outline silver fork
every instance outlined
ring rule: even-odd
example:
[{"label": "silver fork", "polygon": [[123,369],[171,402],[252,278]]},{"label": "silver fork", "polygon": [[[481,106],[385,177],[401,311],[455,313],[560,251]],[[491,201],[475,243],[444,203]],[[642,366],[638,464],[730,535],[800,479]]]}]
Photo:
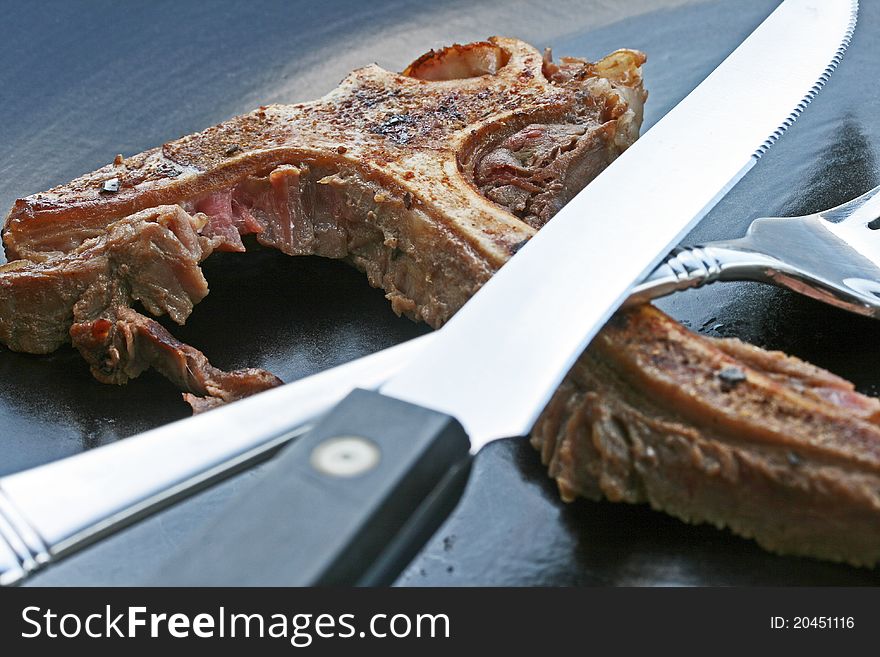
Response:
[{"label": "silver fork", "polygon": [[745,236],[740,239],[712,242],[699,246],[675,249],[632,293],[626,305],[643,302],[689,288],[699,287],[717,281],[735,281],[750,280],[777,284],[846,310],[880,319],[880,185],[855,199],[836,207],[805,216],[759,218],[752,222]]}]

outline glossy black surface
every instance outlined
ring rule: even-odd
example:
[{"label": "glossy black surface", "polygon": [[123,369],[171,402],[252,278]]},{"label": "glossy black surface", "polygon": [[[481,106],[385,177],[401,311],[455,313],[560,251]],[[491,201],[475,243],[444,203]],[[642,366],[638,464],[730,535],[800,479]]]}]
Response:
[{"label": "glossy black surface", "polygon": [[[614,3],[442,2],[203,3],[157,2],[142,6],[109,2],[24,4],[8,11],[0,26],[0,206],[7,208],[16,197],[48,188],[110,161],[117,152],[131,154],[269,102],[295,102],[327,92],[349,69],[373,61],[398,70],[428,48],[502,32],[563,53],[595,58],[616,47],[637,47],[649,53],[646,127],[658,119],[730,52],[777,3],[770,0],[688,3],[635,1]],[[561,504],[535,453],[522,441],[502,441],[481,452],[462,505],[400,579],[402,585],[771,584],[879,584],[877,572],[766,554],[752,543],[711,528],[689,526],[647,508],[601,503]],[[290,380],[417,335],[427,329],[394,316],[380,291],[370,289],[360,275],[341,263],[264,253],[212,256],[205,267],[213,291],[176,335],[205,351],[220,367],[262,366]],[[798,123],[700,225],[688,242],[742,235],[750,220],[762,214],[798,214],[832,206],[878,183],[880,44],[880,7],[864,1],[858,30],[841,67]],[[45,357],[16,355],[0,347],[0,474],[17,471],[123,437],[185,415],[188,409],[165,381],[151,375],[119,388],[97,384],[71,349]],[[733,335],[801,356],[854,380],[863,391],[880,394],[880,323],[846,314],[786,292],[753,284],[729,284],[677,296],[660,304],[692,329],[715,335]],[[128,530],[34,578],[33,584],[127,584],[147,581],[193,531],[259,475],[253,470]]]}]

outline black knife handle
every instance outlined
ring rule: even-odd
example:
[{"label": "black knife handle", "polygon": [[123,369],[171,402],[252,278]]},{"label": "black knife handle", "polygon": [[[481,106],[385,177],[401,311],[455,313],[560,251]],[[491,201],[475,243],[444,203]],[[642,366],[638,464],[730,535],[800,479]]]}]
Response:
[{"label": "black knife handle", "polygon": [[266,468],[258,482],[234,502],[161,571],[159,583],[173,585],[243,585],[247,586],[376,585],[390,583],[432,534],[460,498],[470,465],[469,441],[461,425],[450,416],[369,391],[355,390],[330,412],[311,431],[280,452]]}]

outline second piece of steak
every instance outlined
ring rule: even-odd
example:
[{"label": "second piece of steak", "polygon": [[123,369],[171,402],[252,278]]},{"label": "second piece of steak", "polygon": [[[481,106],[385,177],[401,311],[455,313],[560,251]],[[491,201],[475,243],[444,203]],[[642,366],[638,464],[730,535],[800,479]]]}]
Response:
[{"label": "second piece of steak", "polygon": [[764,548],[781,553],[807,555],[871,566],[880,559],[880,401],[855,393],[851,384],[819,368],[777,352],[768,352],[735,340],[698,337],[649,305],[615,316],[568,375],[537,423],[531,439],[567,501],[579,496],[652,505],[688,522],[708,522],[757,540]]}]

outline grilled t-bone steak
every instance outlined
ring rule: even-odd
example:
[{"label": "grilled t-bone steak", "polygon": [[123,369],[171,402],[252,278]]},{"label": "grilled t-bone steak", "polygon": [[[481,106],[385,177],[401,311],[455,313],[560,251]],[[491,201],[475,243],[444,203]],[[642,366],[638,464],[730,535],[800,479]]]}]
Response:
[{"label": "grilled t-bone steak", "polygon": [[[175,341],[161,325],[130,308],[137,301],[152,315],[165,313],[180,324],[208,291],[198,263],[214,250],[243,251],[242,235],[254,234],[259,243],[292,255],[314,254],[348,260],[367,274],[371,283],[385,289],[395,311],[439,327],[563,204],[637,137],[644,98],[640,73],[643,54],[623,49],[594,64],[572,58],[557,65],[520,40],[499,39],[428,53],[398,75],[372,65],[354,72],[327,96],[311,103],[269,106],[158,148],[114,163],[60,187],[16,201],[6,221],[3,238],[10,264],[0,271],[0,340],[14,350],[46,354],[71,339],[101,381],[121,383],[153,365],[195,395],[188,398],[198,409],[279,383],[271,374],[252,370],[224,374],[210,367],[201,353]],[[514,215],[491,199],[516,207]]]},{"label": "grilled t-bone steak", "polygon": [[[312,103],[265,107],[199,133],[112,164],[68,184],[18,201],[7,218],[3,238],[10,263],[0,269],[0,339],[14,350],[46,353],[71,340],[102,381],[122,383],[152,365],[178,384],[197,411],[278,384],[277,378],[260,370],[223,372],[132,305],[182,323],[209,289],[198,264],[214,250],[244,251],[243,235],[292,255],[311,254],[347,259],[386,292],[395,311],[439,327],[567,201],[638,137],[642,108],[641,53],[622,49],[595,63],[564,57],[559,64],[518,40],[497,38],[427,53],[398,76],[372,65],[354,72],[332,93]],[[578,495],[652,504],[688,521],[707,521],[756,539],[770,550],[873,565],[880,556],[880,402],[857,394],[847,382],[798,360],[733,341],[699,337],[648,306],[619,314],[578,362],[546,410],[532,436],[566,500]]]}]

